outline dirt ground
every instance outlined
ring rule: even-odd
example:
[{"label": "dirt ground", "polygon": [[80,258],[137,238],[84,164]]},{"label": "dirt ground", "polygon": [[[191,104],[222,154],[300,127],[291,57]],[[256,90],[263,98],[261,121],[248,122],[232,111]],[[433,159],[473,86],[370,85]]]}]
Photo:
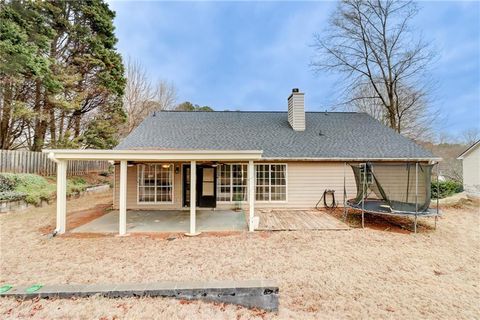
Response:
[{"label": "dirt ground", "polygon": [[[179,236],[173,241],[147,235],[95,237],[78,237],[66,236],[51,238],[46,234],[54,226],[55,206],[34,208],[22,213],[0,215],[0,284],[64,284],[151,282],[165,280],[220,280],[273,279],[278,281],[280,288],[280,309],[278,314],[246,309],[238,306],[160,298],[111,299],[96,297],[86,299],[17,301],[9,298],[0,299],[0,318],[77,319],[159,318],[182,319],[304,319],[334,319],[383,318],[400,319],[423,318],[448,319],[480,319],[480,214],[478,204],[467,203],[460,207],[446,208],[436,231],[431,230],[432,221],[425,222],[417,235],[398,227],[398,220],[392,223],[369,218],[366,229],[355,228],[348,231],[318,231],[237,233],[226,235],[205,235],[194,238]],[[110,194],[98,194],[70,200],[68,206],[69,211],[83,210],[68,218],[71,225],[96,216],[111,201]],[[349,222],[358,226],[358,217],[352,216]]]}]

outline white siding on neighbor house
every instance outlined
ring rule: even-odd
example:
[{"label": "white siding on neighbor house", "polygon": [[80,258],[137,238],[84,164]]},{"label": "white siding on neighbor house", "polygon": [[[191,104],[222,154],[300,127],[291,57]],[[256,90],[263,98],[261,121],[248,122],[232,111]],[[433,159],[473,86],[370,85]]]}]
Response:
[{"label": "white siding on neighbor house", "polygon": [[477,144],[473,149],[464,156],[463,161],[463,183],[465,191],[471,195],[480,196],[480,144]]},{"label": "white siding on neighbor house", "polygon": [[[335,190],[335,196],[339,206],[343,206],[344,169],[345,171],[347,192],[348,198],[353,198],[356,194],[356,189],[354,177],[350,166],[344,167],[344,162],[297,162],[275,162],[279,164],[287,164],[287,201],[269,202],[256,201],[255,206],[257,209],[266,208],[313,208],[321,197],[325,189],[331,189]],[[181,163],[175,163],[175,167],[179,166],[180,172],[174,174],[174,199],[173,203],[165,204],[143,204],[137,202],[137,166],[128,167],[127,184],[127,209],[134,209],[157,210],[166,209],[182,209],[182,180]],[[114,202],[114,208],[118,208],[118,191],[119,167],[115,165]],[[227,203],[217,202],[217,209],[227,209],[235,207],[235,203]],[[248,208],[248,202],[241,204],[244,209]],[[255,162],[255,164],[259,164],[263,162]],[[323,200],[321,204],[323,207]]]}]

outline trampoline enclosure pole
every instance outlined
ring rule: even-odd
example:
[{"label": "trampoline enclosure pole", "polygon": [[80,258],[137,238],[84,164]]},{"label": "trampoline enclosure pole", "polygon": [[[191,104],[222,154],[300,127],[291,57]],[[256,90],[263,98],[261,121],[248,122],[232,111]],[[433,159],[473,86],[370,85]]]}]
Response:
[{"label": "trampoline enclosure pole", "polygon": [[418,205],[418,162],[416,162],[416,167],[415,174],[416,172],[415,187],[415,201],[416,209],[415,214],[414,231],[416,234],[417,230],[417,223]]},{"label": "trampoline enclosure pole", "polygon": [[362,190],[362,228],[364,228],[364,209],[365,193],[366,175],[367,166],[365,162],[363,165],[363,173]]},{"label": "trampoline enclosure pole", "polygon": [[347,216],[346,199],[346,162],[344,162],[343,175],[344,173],[343,185],[344,189],[343,198],[344,216],[344,220],[346,220]]},{"label": "trampoline enclosure pole", "polygon": [[436,168],[437,174],[437,190],[436,205],[436,209],[437,211],[435,217],[435,230],[437,226],[437,219],[439,212],[439,163],[438,161],[436,165],[438,167]]},{"label": "trampoline enclosure pole", "polygon": [[439,193],[440,189],[439,184],[439,162],[437,162],[437,191],[436,203],[437,205],[437,214],[438,216],[439,202]]}]

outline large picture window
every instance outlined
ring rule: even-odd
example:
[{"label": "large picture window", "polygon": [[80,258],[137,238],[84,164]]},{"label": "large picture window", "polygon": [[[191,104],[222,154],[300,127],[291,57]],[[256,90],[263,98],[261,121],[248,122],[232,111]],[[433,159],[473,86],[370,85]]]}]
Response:
[{"label": "large picture window", "polygon": [[218,166],[217,171],[218,169],[217,192],[217,201],[228,202],[243,201],[247,200],[247,164],[223,164]]},{"label": "large picture window", "polygon": [[286,164],[255,164],[256,174],[256,201],[286,201]]},{"label": "large picture window", "polygon": [[173,164],[143,164],[138,166],[138,202],[143,203],[171,203],[173,200]]}]

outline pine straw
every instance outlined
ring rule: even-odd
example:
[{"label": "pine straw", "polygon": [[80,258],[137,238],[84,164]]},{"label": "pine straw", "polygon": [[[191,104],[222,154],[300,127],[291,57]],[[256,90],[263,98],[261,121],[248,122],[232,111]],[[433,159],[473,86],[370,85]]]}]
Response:
[{"label": "pine straw", "polygon": [[[106,319],[121,318],[217,319],[284,318],[405,318],[469,319],[480,318],[478,303],[480,296],[480,273],[479,209],[477,205],[459,209],[454,208],[446,209],[436,231],[416,234],[405,234],[368,228],[345,231],[273,232],[242,233],[226,236],[179,237],[172,241],[159,237],[142,236],[89,238],[61,237],[50,239],[39,231],[53,225],[55,210],[54,205],[42,208],[34,208],[25,213],[0,215],[1,262],[0,284],[49,284],[66,283],[71,284],[149,282],[167,280],[276,279],[280,286],[280,310],[278,315],[235,306],[157,298],[110,299],[98,297],[83,299],[18,301],[11,299],[0,299],[0,319],[21,317]],[[109,195],[91,195],[69,201],[69,209],[81,210],[110,201]]]}]

